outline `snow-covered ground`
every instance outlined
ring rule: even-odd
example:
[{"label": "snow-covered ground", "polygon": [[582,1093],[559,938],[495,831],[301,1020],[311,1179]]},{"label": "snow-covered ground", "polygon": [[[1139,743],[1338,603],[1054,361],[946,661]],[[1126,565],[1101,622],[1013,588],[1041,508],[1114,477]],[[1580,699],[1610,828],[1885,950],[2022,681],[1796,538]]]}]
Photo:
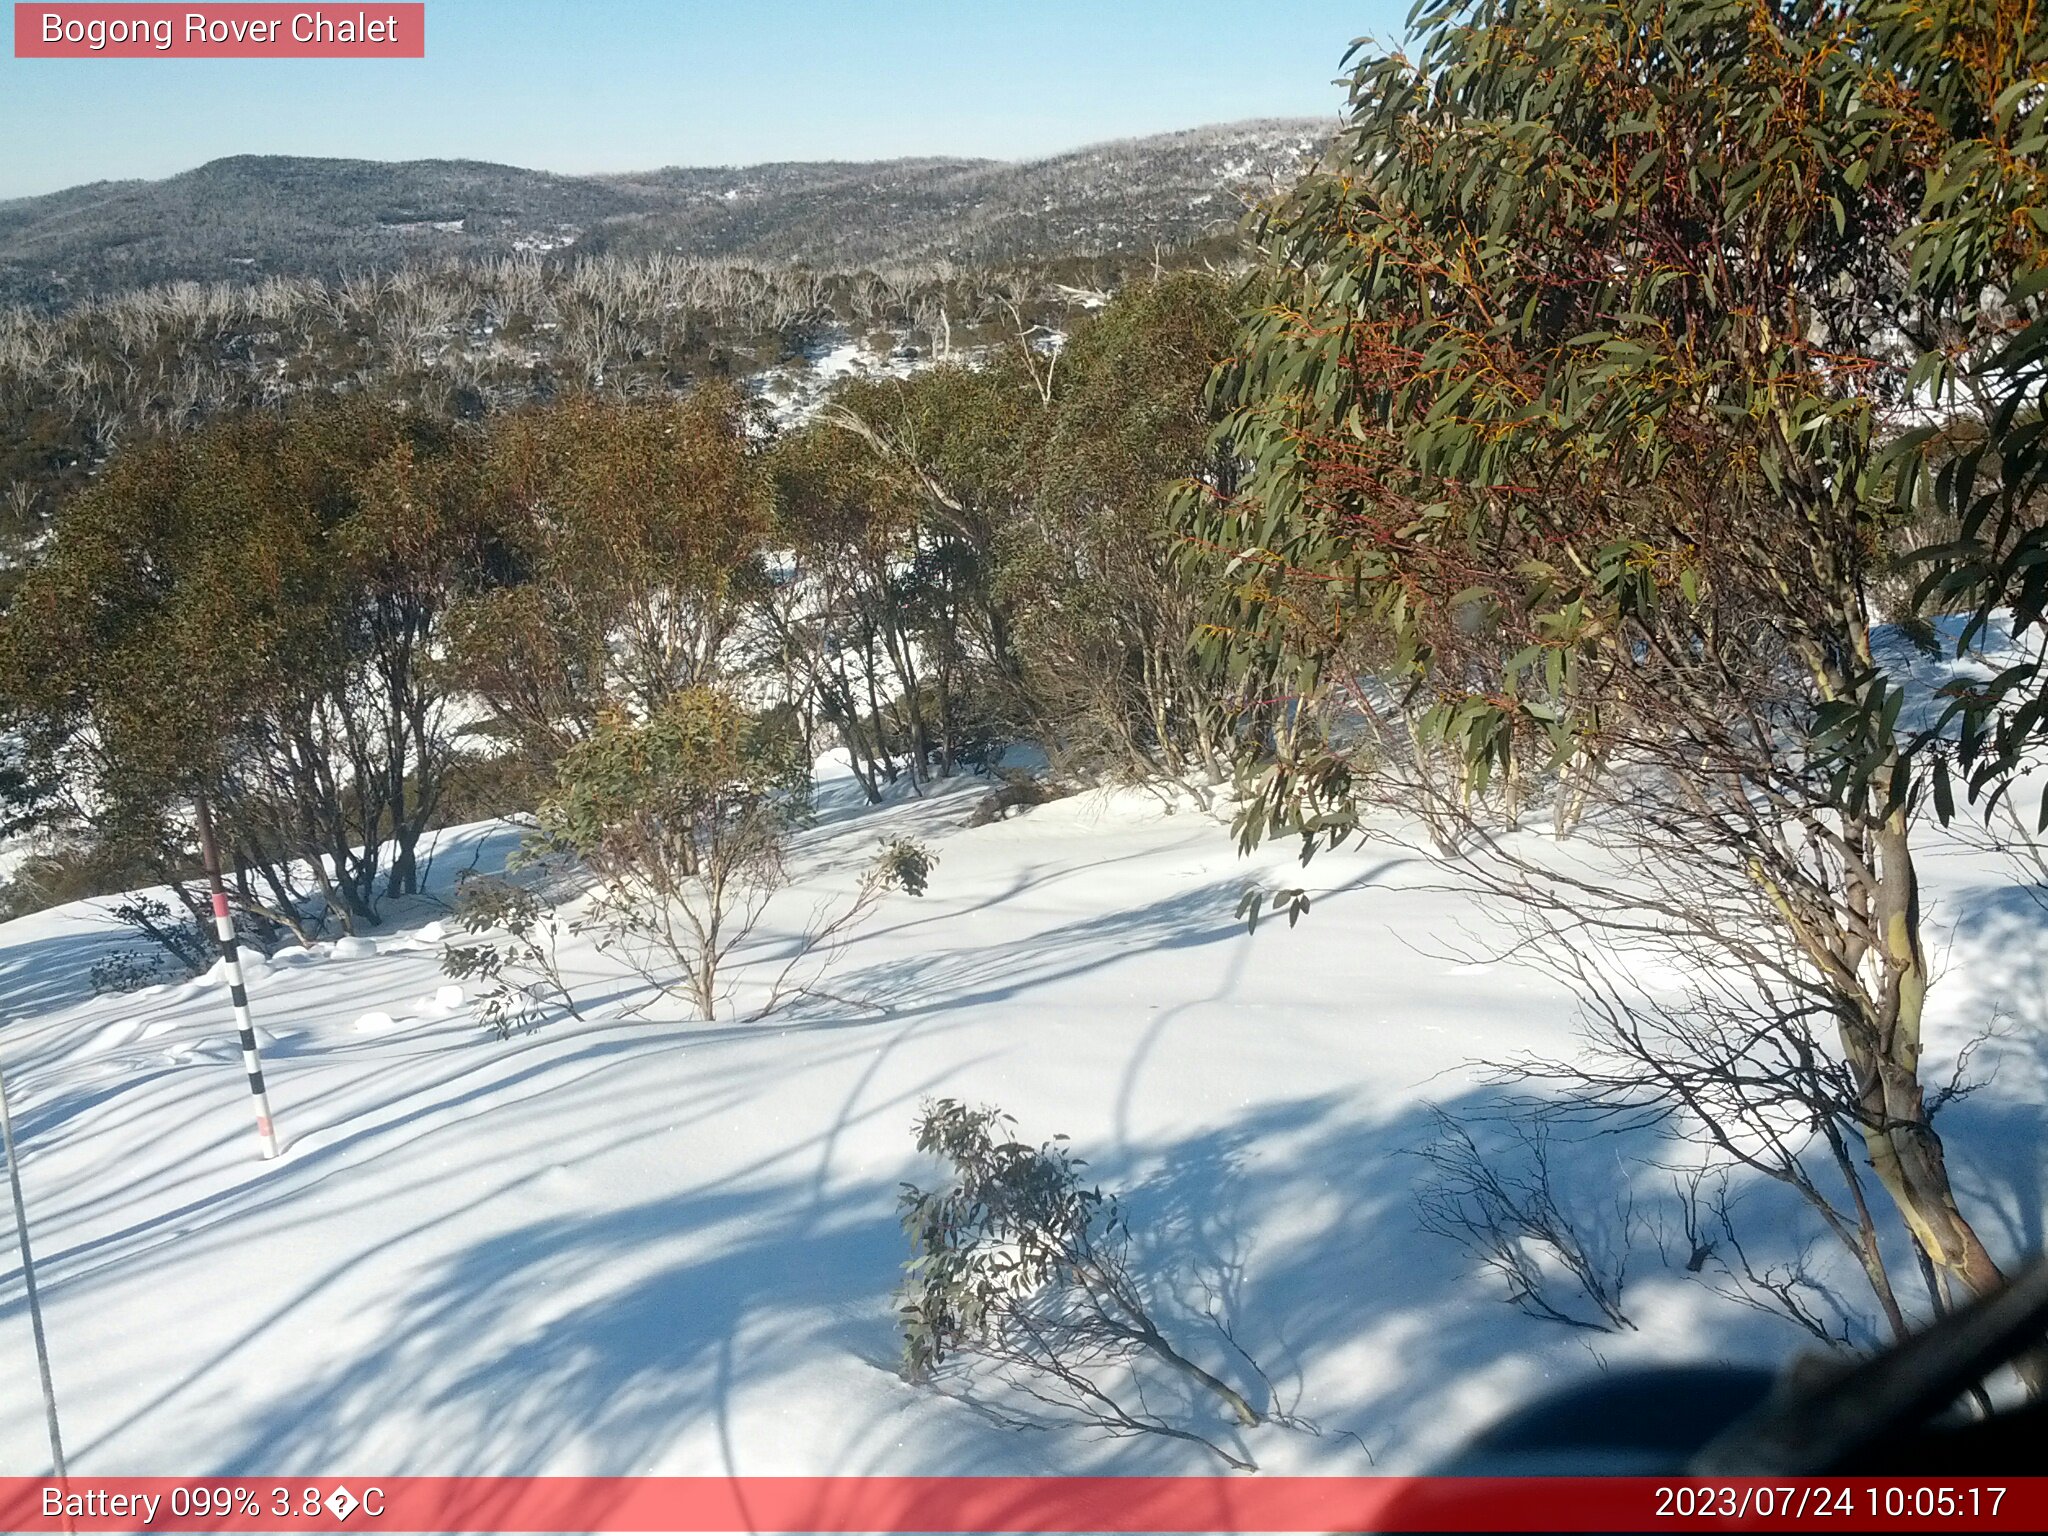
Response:
[{"label": "snow-covered ground", "polygon": [[[85,974],[117,929],[85,903],[0,926],[0,1048],[13,1089],[60,1403],[74,1473],[887,1473],[1222,1470],[1204,1451],[1177,1442],[1018,1434],[896,1375],[897,1186],[936,1175],[909,1144],[919,1100],[937,1094],[1003,1105],[1029,1139],[1067,1133],[1105,1186],[1123,1191],[1160,1310],[1193,1350],[1231,1365],[1200,1313],[1213,1300],[1272,1380],[1275,1402],[1325,1432],[1266,1425],[1242,1440],[1268,1471],[1410,1470],[1531,1392],[1632,1359],[1783,1360],[1800,1337],[1640,1258],[1627,1296],[1640,1333],[1587,1335],[1517,1314],[1453,1247],[1418,1231],[1413,1202],[1430,1103],[1468,1109],[1484,1097],[1471,1057],[1569,1048],[1571,999],[1527,972],[1447,956],[1459,926],[1481,921],[1411,842],[1394,835],[1313,862],[1311,915],[1248,933],[1234,913],[1247,881],[1302,878],[1285,847],[1245,860],[1212,816],[1135,792],[1086,794],[971,830],[972,781],[866,811],[838,779],[797,852],[802,884],[775,912],[785,933],[854,876],[883,835],[923,835],[940,855],[928,896],[891,895],[833,972],[838,1003],[756,1023],[617,1016],[634,997],[588,948],[569,952],[592,1022],[559,1021],[500,1043],[441,995],[435,909],[423,902],[374,937],[255,964],[250,983],[286,1155],[261,1164],[224,996],[205,982],[96,999]],[[1990,1082],[1944,1121],[1970,1207],[2002,1253],[2041,1245],[2048,961],[2042,913],[1975,853],[1932,858],[1931,915],[1944,955],[1936,1059],[2004,1008],[2012,1037],[1979,1061]],[[0,1469],[29,1474],[47,1460],[12,1232],[0,1257]],[[1595,1209],[1634,1188],[1647,1204],[1670,1183],[1644,1144],[1605,1140],[1568,1149],[1573,1196]],[[444,838],[433,880],[500,862],[517,834],[480,826]]]},{"label": "snow-covered ground", "polygon": [[[829,325],[797,358],[754,374],[749,382],[757,390],[775,427],[784,431],[802,425],[818,413],[836,389],[849,380],[904,379],[942,362],[979,367],[993,349],[986,346],[950,346],[939,356],[912,341],[910,333],[892,333],[886,346],[873,335],[853,336],[844,325]],[[1024,334],[1028,346],[1041,356],[1058,353],[1068,339],[1064,331],[1036,325]],[[1085,308],[1101,307],[1081,290],[1062,289]]]},{"label": "snow-covered ground", "polygon": [[785,429],[800,425],[814,415],[836,388],[849,379],[904,378],[930,363],[926,354],[907,350],[904,343],[885,351],[877,351],[867,340],[851,336],[843,326],[831,326],[800,358],[757,374],[753,381],[767,405],[769,416],[778,428]]}]

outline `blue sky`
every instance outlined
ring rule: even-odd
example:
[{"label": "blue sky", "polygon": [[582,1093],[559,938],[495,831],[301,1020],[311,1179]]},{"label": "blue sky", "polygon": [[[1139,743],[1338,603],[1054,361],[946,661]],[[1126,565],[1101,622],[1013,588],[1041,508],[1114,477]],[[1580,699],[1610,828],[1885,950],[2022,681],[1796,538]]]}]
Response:
[{"label": "blue sky", "polygon": [[1050,153],[1092,141],[1254,116],[1336,114],[1342,94],[1332,83],[1348,42],[1362,34],[1392,41],[1401,33],[1407,0],[579,0],[427,0],[427,58],[415,61],[31,60],[0,58],[0,199],[96,180],[164,176],[233,153],[480,158],[570,173],[785,159],[864,158],[930,153],[1015,158]]}]

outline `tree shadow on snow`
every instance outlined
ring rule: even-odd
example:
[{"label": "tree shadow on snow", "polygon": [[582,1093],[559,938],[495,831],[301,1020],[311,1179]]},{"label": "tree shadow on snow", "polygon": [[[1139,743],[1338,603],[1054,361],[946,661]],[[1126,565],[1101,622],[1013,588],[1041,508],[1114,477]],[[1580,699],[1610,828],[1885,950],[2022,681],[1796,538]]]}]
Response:
[{"label": "tree shadow on snow", "polygon": [[[242,1335],[231,1353],[178,1379],[115,1437],[146,1436],[149,1414],[196,1415],[214,1424],[210,1473],[686,1472],[690,1473],[1031,1471],[1217,1471],[1182,1445],[1146,1440],[1104,1443],[1081,1431],[1020,1437],[896,1378],[892,1293],[905,1254],[891,1177],[836,1181],[759,1172],[604,1211],[491,1209],[502,1229],[449,1253],[426,1221],[396,1244],[374,1285],[341,1264],[303,1293],[355,1285],[349,1308],[373,1343],[259,1399],[226,1397],[212,1370],[302,1324],[289,1304]],[[1572,1335],[1508,1309],[1454,1248],[1417,1230],[1412,1153],[1436,1128],[1422,1105],[1377,1117],[1336,1095],[1260,1106],[1222,1126],[1097,1157],[1092,1172],[1127,1194],[1141,1274],[1162,1320],[1203,1361],[1242,1381],[1247,1373],[1213,1320],[1223,1318],[1272,1383],[1253,1392],[1269,1408],[1315,1421],[1327,1436],[1317,1453],[1356,1471],[1368,1465],[1338,1437],[1355,1434],[1386,1467],[1418,1464],[1546,1374],[1595,1368]],[[1657,1171],[1603,1143],[1572,1147],[1562,1172],[1591,1202],[1614,1198]],[[1729,1310],[1726,1327],[1701,1334],[1699,1353],[1781,1354],[1784,1340]],[[901,1177],[928,1182],[933,1173],[908,1154],[908,1112]],[[1478,1114],[1489,1106],[1468,1095],[1451,1107]],[[1183,1410],[1215,1418],[1213,1405],[1191,1400]]]},{"label": "tree shadow on snow", "polygon": [[[304,1261],[289,1295],[204,1359],[170,1365],[142,1403],[103,1417],[78,1459],[134,1458],[164,1420],[214,1449],[183,1474],[690,1472],[1216,1471],[1198,1450],[1155,1440],[1104,1442],[1079,1432],[1022,1437],[897,1378],[892,1291],[906,1253],[895,1215],[898,1180],[935,1177],[909,1148],[917,1091],[961,1091],[961,1064],[934,1064],[930,1082],[870,1097],[881,1059],[905,1039],[1131,957],[1248,941],[1235,911],[1245,881],[1232,877],[1082,920],[1017,912],[995,943],[874,963],[834,977],[834,989],[886,999],[882,1019],[823,1018],[649,1032],[615,1025],[541,1043],[509,1073],[499,1057],[442,1051],[333,1124],[273,1183],[232,1186],[50,1255],[55,1282],[86,1306],[174,1240],[179,1259],[231,1271],[252,1231],[289,1244],[305,1201],[320,1185],[319,1213],[408,1211],[365,1250]],[[1378,1108],[1334,1092],[1248,1106],[1220,1122],[1164,1138],[1123,1135],[1078,1149],[1106,1188],[1123,1191],[1137,1242],[1137,1270],[1168,1330],[1219,1373],[1244,1380],[1242,1349],[1266,1374],[1253,1396],[1324,1430],[1315,1465],[1367,1469],[1342,1436],[1357,1435],[1383,1471],[1422,1467],[1488,1418],[1559,1378],[1598,1370],[1608,1342],[1515,1312],[1455,1245],[1419,1227],[1417,1153],[1440,1129],[1427,1103]],[[797,1126],[759,1163],[657,1197],[535,1203],[532,1167],[500,1167],[464,1127],[474,1115],[546,1117],[564,1139],[544,1156],[574,1166],[736,1117],[776,1113],[777,1072],[844,1067],[858,1058],[835,1115]],[[1953,1109],[1957,1141],[2005,1147],[1973,1194],[2001,1212],[2014,1246],[2040,1243],[2037,1093]],[[1592,1225],[1669,1192],[1668,1145],[1651,1132],[1554,1141],[1554,1175]],[[1639,1251],[1630,1296],[1689,1308],[1689,1358],[1782,1360],[1799,1335],[1704,1292]],[[253,1399],[244,1388],[278,1337],[316,1327],[340,1297],[368,1340]],[[693,1052],[688,1085],[674,1101],[620,1102],[617,1073],[664,1051]],[[841,1166],[843,1133],[881,1116],[901,1119],[900,1160]],[[1794,1253],[1797,1223],[1761,1192],[1749,1210],[1759,1258]],[[1442,1107],[1471,1123],[1505,1109],[1493,1090],[1446,1087]],[[436,1179],[491,1175],[464,1209],[436,1199]],[[1127,1078],[1167,1031],[1172,1008],[1144,1025]],[[1036,1113],[1019,1133],[1033,1140],[1069,1129]],[[797,1055],[747,1047],[776,1034],[803,1042]],[[13,1272],[0,1272],[1,1317],[17,1309]],[[1261,1460],[1279,1437],[1306,1431],[1257,1430]],[[449,1230],[480,1231],[451,1250]]]}]

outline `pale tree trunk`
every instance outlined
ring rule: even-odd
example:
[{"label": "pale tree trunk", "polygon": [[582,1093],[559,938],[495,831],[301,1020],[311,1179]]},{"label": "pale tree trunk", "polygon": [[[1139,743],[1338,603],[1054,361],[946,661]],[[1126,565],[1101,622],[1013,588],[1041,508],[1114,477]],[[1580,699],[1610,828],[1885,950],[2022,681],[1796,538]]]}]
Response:
[{"label": "pale tree trunk", "polygon": [[1929,1119],[1919,1071],[1928,968],[1921,937],[1917,872],[1911,852],[1906,812],[1900,808],[1872,830],[1873,883],[1868,895],[1877,983],[1864,1018],[1842,1030],[1843,1047],[1855,1075],[1864,1112],[1863,1134],[1874,1172],[1934,1265],[1975,1294],[1982,1295],[2002,1287],[2005,1278],[1956,1201],[1940,1140]]},{"label": "pale tree trunk", "polygon": [[[1842,947],[1832,952],[1813,935],[1801,932],[1802,943],[1834,982],[1842,1003],[1841,1045],[1854,1076],[1861,1111],[1859,1127],[1874,1174],[1928,1257],[1941,1272],[1979,1296],[2000,1288],[2005,1278],[1957,1203],[1940,1139],[1931,1123],[1920,1073],[1926,996],[1931,978],[1922,940],[1918,873],[1911,845],[1909,812],[1903,803],[1885,813],[1844,814],[1842,824],[1846,848]],[[1875,657],[1859,589],[1848,583],[1838,594],[1835,616],[1860,673],[1875,669]],[[1806,662],[1825,697],[1849,699],[1855,683],[1818,648],[1808,648]],[[1870,806],[1886,805],[1901,763],[1895,747],[1889,762],[1870,782]]]}]

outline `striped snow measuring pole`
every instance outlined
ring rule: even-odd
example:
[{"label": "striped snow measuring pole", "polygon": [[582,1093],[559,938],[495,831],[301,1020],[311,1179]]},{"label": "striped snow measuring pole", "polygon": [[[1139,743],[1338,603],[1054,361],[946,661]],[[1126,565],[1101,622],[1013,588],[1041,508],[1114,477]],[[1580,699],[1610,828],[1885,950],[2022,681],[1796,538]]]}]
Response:
[{"label": "striped snow measuring pole", "polygon": [[195,796],[195,812],[202,859],[209,884],[216,931],[223,958],[245,1066],[254,1103],[262,1158],[275,1158],[279,1151],[245,986],[232,915],[230,910],[207,799],[203,793]]}]

